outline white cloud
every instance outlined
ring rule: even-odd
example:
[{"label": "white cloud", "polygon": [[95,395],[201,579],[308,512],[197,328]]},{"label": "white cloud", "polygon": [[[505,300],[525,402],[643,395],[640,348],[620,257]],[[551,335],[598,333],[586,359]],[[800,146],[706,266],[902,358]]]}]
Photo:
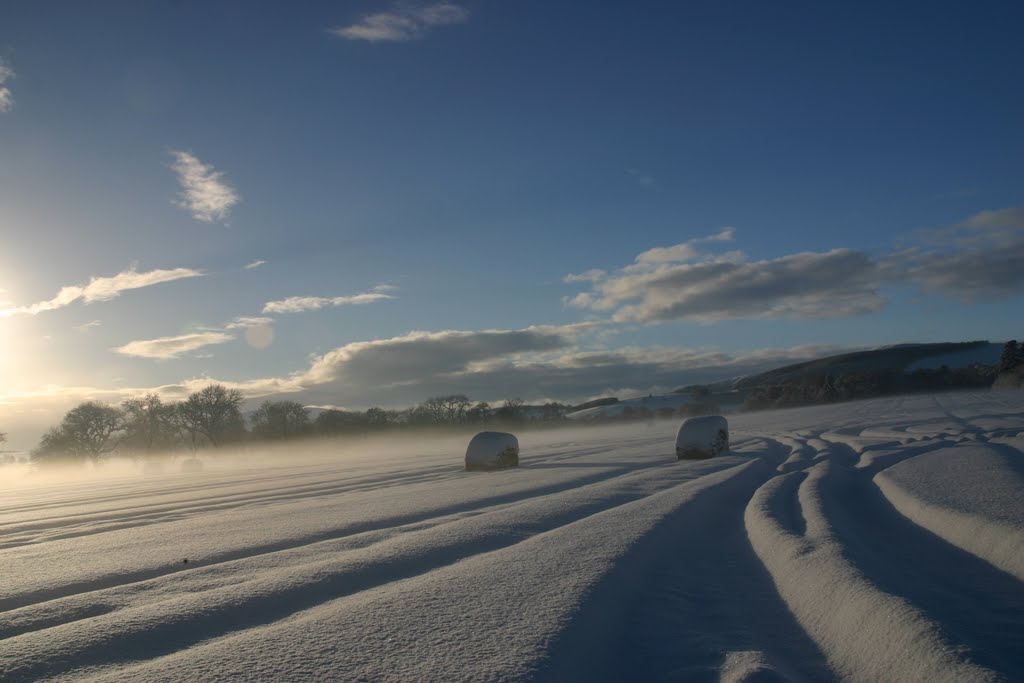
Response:
[{"label": "white cloud", "polygon": [[202,276],[203,272],[187,268],[159,269],[143,272],[139,272],[131,268],[111,277],[92,277],[87,285],[75,285],[62,287],[52,299],[30,305],[0,310],[0,317],[15,315],[36,315],[41,312],[54,310],[65,307],[81,299],[87,304],[99,301],[107,301],[118,297],[124,291],[141,288],[176,280]]},{"label": "white cloud", "polygon": [[225,325],[225,329],[244,329],[272,324],[275,319],[268,317],[251,317],[241,316],[235,318],[229,323]]},{"label": "white cloud", "polygon": [[565,283],[588,282],[595,282],[600,280],[607,276],[607,271],[600,269],[591,269],[579,274],[571,274],[567,275],[562,279]]},{"label": "white cloud", "polygon": [[195,156],[188,152],[173,149],[171,153],[175,160],[172,167],[177,174],[182,189],[178,205],[189,211],[196,220],[209,223],[226,220],[232,207],[239,203],[240,197],[234,189],[223,180],[223,172],[215,171],[212,165],[204,164]]},{"label": "white cloud", "polygon": [[8,81],[14,78],[15,74],[12,68],[2,59],[0,59],[0,113],[7,112],[13,108],[14,104],[13,94],[10,88],[5,85]]},{"label": "white cloud", "polygon": [[590,282],[590,289],[566,300],[569,305],[600,311],[612,311],[612,321],[647,323],[686,319],[707,323],[725,319],[846,317],[876,311],[885,304],[878,290],[880,275],[878,265],[868,254],[847,249],[837,249],[822,253],[805,252],[761,261],[750,261],[740,250],[708,255],[700,245],[733,241],[734,229],[726,228],[709,236],[641,252],[632,263],[611,274],[598,270],[565,278],[566,282]]},{"label": "white cloud", "polygon": [[364,16],[357,22],[348,26],[331,29],[334,34],[350,40],[364,40],[372,42],[403,42],[420,38],[433,27],[462,23],[469,19],[469,11],[465,8],[450,1],[428,4],[398,4],[388,11]]},{"label": "white cloud", "polygon": [[651,264],[670,263],[680,263],[694,260],[703,254],[696,245],[712,242],[734,241],[734,228],[727,227],[718,232],[706,237],[693,239],[673,246],[652,248],[639,254],[635,260],[636,266],[644,267]]},{"label": "white cloud", "polygon": [[120,347],[114,348],[115,352],[129,356],[165,360],[178,357],[185,353],[212,345],[225,343],[234,339],[232,335],[220,332],[202,332],[170,337],[133,341]]},{"label": "white cloud", "polygon": [[262,313],[294,313],[321,309],[327,307],[333,307],[349,305],[363,305],[385,300],[395,299],[395,297],[385,292],[395,288],[387,285],[378,286],[374,291],[347,296],[326,297],[310,296],[295,296],[280,300],[267,302],[262,309]]},{"label": "white cloud", "polygon": [[244,266],[244,269],[254,269],[260,267],[268,262],[265,260],[255,260]]}]

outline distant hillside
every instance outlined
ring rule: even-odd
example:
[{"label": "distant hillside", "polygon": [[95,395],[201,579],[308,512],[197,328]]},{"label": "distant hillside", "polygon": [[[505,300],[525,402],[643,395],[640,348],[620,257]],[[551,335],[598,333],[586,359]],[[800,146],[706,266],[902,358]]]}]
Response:
[{"label": "distant hillside", "polygon": [[908,372],[915,370],[938,368],[945,364],[952,368],[966,367],[974,363],[993,365],[998,362],[1003,345],[982,341],[955,343],[906,344],[843,354],[790,365],[739,379],[734,386],[741,390],[759,386],[790,384],[806,378],[831,374],[836,376],[866,370],[894,370]]}]

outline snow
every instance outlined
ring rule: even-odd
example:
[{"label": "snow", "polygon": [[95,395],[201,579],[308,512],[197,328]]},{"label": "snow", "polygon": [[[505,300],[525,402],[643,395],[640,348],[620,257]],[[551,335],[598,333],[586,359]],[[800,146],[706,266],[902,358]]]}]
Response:
[{"label": "snow", "polygon": [[1024,582],[1024,464],[1018,451],[997,445],[967,443],[932,451],[900,463],[876,475],[876,482],[888,499],[903,515],[949,542],[988,561]]},{"label": "snow", "polygon": [[1024,555],[1024,395],[986,392],[905,397],[731,416],[731,451],[709,460],[677,461],[672,421],[520,433],[520,468],[484,475],[462,471],[466,437],[287,445],[276,453],[206,454],[201,473],[115,462],[98,471],[32,475],[4,466],[0,495],[0,681],[361,680],[385,681],[858,680],[1024,680],[1024,585],[1019,558]]}]

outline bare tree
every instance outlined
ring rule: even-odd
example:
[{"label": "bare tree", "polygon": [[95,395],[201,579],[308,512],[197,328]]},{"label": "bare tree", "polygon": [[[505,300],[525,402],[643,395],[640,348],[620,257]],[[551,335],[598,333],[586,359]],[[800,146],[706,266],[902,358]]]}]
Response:
[{"label": "bare tree", "polygon": [[367,424],[371,426],[381,426],[386,425],[393,421],[393,412],[385,410],[379,407],[371,407],[365,411],[365,416]]},{"label": "bare tree", "polygon": [[117,445],[113,435],[124,428],[124,420],[122,412],[117,408],[104,403],[89,401],[81,404],[66,413],[59,426],[51,429],[43,436],[39,446],[33,454],[34,459],[44,460],[65,457],[76,459],[89,459],[96,463]]},{"label": "bare tree", "polygon": [[485,423],[489,421],[493,413],[493,410],[488,402],[479,402],[467,412],[467,418],[469,422],[477,424]]},{"label": "bare tree", "polygon": [[444,396],[432,397],[423,402],[422,407],[431,417],[434,423],[462,423],[465,419],[466,413],[472,402],[463,393]]},{"label": "bare tree", "polygon": [[211,384],[199,391],[190,394],[185,401],[177,405],[177,415],[182,425],[192,432],[193,438],[197,434],[204,436],[215,447],[222,445],[233,436],[237,436],[244,432],[244,423],[239,409],[245,397],[237,390],[227,388],[219,384]]},{"label": "bare tree", "polygon": [[282,401],[272,402],[268,400],[263,402],[257,410],[251,415],[250,420],[253,426],[253,433],[263,438],[272,439],[283,439],[292,438],[307,433],[311,425],[307,411],[301,404],[294,401]]},{"label": "bare tree", "polygon": [[125,436],[121,442],[132,448],[150,452],[154,450],[173,447],[180,438],[180,433],[174,418],[175,408],[173,404],[164,404],[158,394],[150,393],[140,397],[136,397],[125,400],[122,405],[125,417]]},{"label": "bare tree", "polygon": [[521,422],[525,417],[525,402],[519,398],[511,398],[505,400],[502,406],[495,411],[495,416],[506,422]]}]

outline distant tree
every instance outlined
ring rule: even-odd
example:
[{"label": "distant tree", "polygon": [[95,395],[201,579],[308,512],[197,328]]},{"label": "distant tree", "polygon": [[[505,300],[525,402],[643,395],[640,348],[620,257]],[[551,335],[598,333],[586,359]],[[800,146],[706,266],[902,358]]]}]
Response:
[{"label": "distant tree", "polygon": [[482,424],[488,422],[492,416],[493,410],[488,402],[479,402],[467,411],[467,421],[476,424]]},{"label": "distant tree", "polygon": [[432,419],[434,423],[441,424],[445,423],[450,424],[465,422],[466,413],[471,405],[469,398],[463,394],[453,394],[444,396],[430,397],[420,405]]},{"label": "distant tree", "polygon": [[820,400],[827,402],[836,401],[839,397],[839,391],[836,385],[835,377],[830,373],[823,378],[819,392]]},{"label": "distant tree", "polygon": [[541,408],[541,419],[545,422],[558,422],[564,420],[564,419],[569,407],[556,402],[550,402],[545,404]]},{"label": "distant tree", "polygon": [[173,404],[164,404],[158,394],[150,393],[140,397],[129,398],[121,404],[125,419],[125,433],[121,443],[129,448],[150,452],[175,446],[180,440],[180,432],[175,420],[175,408]]},{"label": "distant tree", "polygon": [[1004,344],[999,364],[999,372],[1009,372],[1021,364],[1022,349],[1016,340],[1010,340]]},{"label": "distant tree", "polygon": [[350,431],[355,428],[361,426],[362,421],[360,414],[334,409],[329,409],[321,412],[316,418],[313,423],[314,430],[319,434],[327,436],[336,435],[346,431]]},{"label": "distant tree", "polygon": [[385,426],[393,421],[393,415],[391,412],[379,407],[371,407],[365,411],[365,418],[368,425],[375,427]]},{"label": "distant tree", "polygon": [[50,429],[42,438],[40,444],[33,453],[33,460],[53,460],[65,458],[79,460],[89,459],[96,463],[116,446],[115,434],[124,428],[124,414],[117,408],[104,403],[89,401],[81,404],[66,413],[59,426]]},{"label": "distant tree", "polygon": [[403,422],[410,426],[424,426],[436,424],[434,414],[422,404],[407,409],[401,413]]},{"label": "distant tree", "polygon": [[193,441],[196,434],[204,436],[214,447],[218,447],[231,440],[244,434],[244,422],[239,409],[244,399],[238,390],[227,388],[219,384],[211,384],[197,392],[191,393],[185,401],[177,405],[177,414],[180,421],[193,434]]},{"label": "distant tree", "polygon": [[513,423],[521,422],[526,418],[525,409],[525,402],[519,398],[511,398],[505,400],[502,406],[495,411],[495,417],[504,422]]},{"label": "distant tree", "polygon": [[293,438],[308,433],[311,425],[307,411],[300,403],[293,401],[279,401],[273,402],[268,400],[263,402],[250,417],[254,436],[266,439],[284,439]]}]

